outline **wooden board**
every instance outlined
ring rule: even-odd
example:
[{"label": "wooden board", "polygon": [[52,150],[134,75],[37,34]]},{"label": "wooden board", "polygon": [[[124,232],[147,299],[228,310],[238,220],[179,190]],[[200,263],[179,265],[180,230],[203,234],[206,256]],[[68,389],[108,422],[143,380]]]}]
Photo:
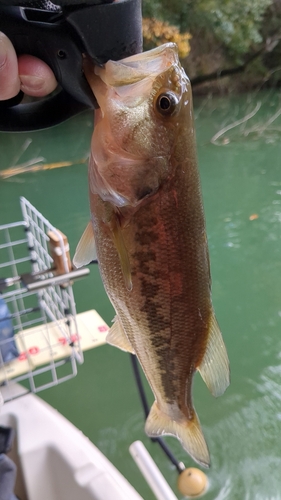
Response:
[{"label": "wooden board", "polygon": [[[18,358],[9,363],[5,363],[0,369],[0,383],[8,379],[14,378],[34,370],[41,366],[50,364],[57,360],[70,357],[72,353],[72,348],[69,344],[64,332],[66,329],[65,320],[58,322],[52,322],[27,329],[17,333],[14,338],[17,347],[20,354]],[[95,310],[90,310],[76,315],[77,331],[73,319],[70,325],[71,336],[70,339],[76,347],[80,341],[80,349],[84,351],[104,344],[106,335],[109,329],[105,322]]]}]

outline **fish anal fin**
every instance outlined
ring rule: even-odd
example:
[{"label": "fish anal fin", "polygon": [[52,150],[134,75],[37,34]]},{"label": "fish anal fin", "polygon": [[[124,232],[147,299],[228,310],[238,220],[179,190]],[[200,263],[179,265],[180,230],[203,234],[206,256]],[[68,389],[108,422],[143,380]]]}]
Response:
[{"label": "fish anal fin", "polygon": [[199,420],[194,409],[193,419],[182,418],[181,420],[173,420],[163,412],[160,409],[156,401],[152,406],[145,425],[145,431],[148,436],[153,437],[159,437],[165,435],[171,435],[177,438],[181,443],[186,452],[199,464],[205,467],[210,467],[210,458],[208,449],[201,427]]},{"label": "fish anal fin", "polygon": [[198,368],[197,368],[208,388],[213,396],[217,397],[223,394],[230,382],[229,362],[227,353],[220,329],[214,314],[213,312],[212,314],[207,345],[203,360]]},{"label": "fish anal fin", "polygon": [[135,354],[135,352],[128,339],[118,318],[117,316],[114,323],[110,329],[107,335],[106,340],[109,344],[119,348],[121,350]]},{"label": "fish anal fin", "polygon": [[97,259],[96,249],[95,242],[94,233],[91,220],[87,226],[77,246],[75,254],[73,259],[73,263],[76,268],[79,268],[90,263],[92,261]]},{"label": "fish anal fin", "polygon": [[131,291],[132,289],[131,269],[129,257],[122,233],[122,231],[119,220],[116,214],[114,214],[111,220],[109,225],[112,232],[112,236],[114,244],[117,250],[125,283],[127,290]]}]

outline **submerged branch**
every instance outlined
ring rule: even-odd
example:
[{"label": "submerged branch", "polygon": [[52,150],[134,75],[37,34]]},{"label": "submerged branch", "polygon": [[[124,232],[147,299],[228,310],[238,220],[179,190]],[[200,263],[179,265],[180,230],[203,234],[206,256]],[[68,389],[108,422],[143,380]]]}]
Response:
[{"label": "submerged branch", "polygon": [[260,127],[259,132],[263,133],[262,132],[270,125],[280,116],[281,112],[281,108],[279,108],[265,124],[263,127]]},{"label": "submerged branch", "polygon": [[75,161],[65,161],[53,163],[45,164],[39,163],[43,158],[36,158],[20,165],[8,168],[8,169],[0,171],[0,179],[5,179],[24,173],[29,172],[33,172],[52,169],[66,167],[86,163],[89,159],[82,159]]},{"label": "submerged branch", "polygon": [[280,127],[270,127],[270,126],[281,114],[281,108],[280,108],[262,125],[258,125],[258,124],[249,129],[244,132],[244,136],[248,137],[247,136],[252,133],[256,133],[260,135],[267,130],[273,130],[277,131],[280,130]]},{"label": "submerged branch", "polygon": [[226,132],[244,123],[253,117],[259,110],[261,106],[261,102],[259,101],[253,111],[248,114],[242,118],[223,128],[212,137],[210,142],[215,145],[221,145],[216,142],[225,132]]}]

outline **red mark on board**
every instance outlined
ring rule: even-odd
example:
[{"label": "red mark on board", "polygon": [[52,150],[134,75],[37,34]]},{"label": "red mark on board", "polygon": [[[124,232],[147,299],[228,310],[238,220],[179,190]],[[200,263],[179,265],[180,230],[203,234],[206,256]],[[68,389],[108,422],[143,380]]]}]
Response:
[{"label": "red mark on board", "polygon": [[34,346],[30,348],[29,348],[28,352],[30,353],[28,354],[34,355],[38,354],[40,351],[39,347],[35,346]]},{"label": "red mark on board", "polygon": [[27,359],[27,355],[26,352],[21,353],[18,357],[19,362],[20,361],[23,361]]},{"label": "red mark on board", "polygon": [[77,341],[81,338],[78,334],[74,334],[69,338],[71,338],[71,342],[75,342]]},{"label": "red mark on board", "polygon": [[35,355],[39,353],[40,352],[40,348],[37,346],[33,346],[27,350],[29,351],[27,352],[23,352],[18,356],[18,360],[21,361],[23,361],[27,360],[28,356],[28,354],[31,355]]},{"label": "red mark on board", "polygon": [[108,331],[109,327],[107,325],[104,325],[100,326],[97,328],[99,332],[104,332]]},{"label": "red mark on board", "polygon": [[78,341],[81,337],[77,334],[73,334],[70,336],[69,343],[68,341],[65,337],[61,337],[58,339],[59,343],[61,343],[63,345],[69,345],[67,344],[72,343]]}]

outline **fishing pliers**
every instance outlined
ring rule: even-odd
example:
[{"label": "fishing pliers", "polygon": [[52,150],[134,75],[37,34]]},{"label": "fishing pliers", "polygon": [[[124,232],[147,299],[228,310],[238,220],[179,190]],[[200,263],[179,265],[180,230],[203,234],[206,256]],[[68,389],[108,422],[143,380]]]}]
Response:
[{"label": "fishing pliers", "polygon": [[15,98],[0,102],[0,131],[25,131],[46,128],[59,123],[85,109],[98,107],[95,97],[83,73],[83,55],[89,56],[95,65],[102,65],[110,59],[118,60],[142,51],[142,31],[141,0],[0,0],[0,30],[8,36],[13,44],[18,55],[23,54],[31,54],[43,60],[51,67],[59,84],[58,89],[46,98],[22,104],[23,92],[19,93]]}]

